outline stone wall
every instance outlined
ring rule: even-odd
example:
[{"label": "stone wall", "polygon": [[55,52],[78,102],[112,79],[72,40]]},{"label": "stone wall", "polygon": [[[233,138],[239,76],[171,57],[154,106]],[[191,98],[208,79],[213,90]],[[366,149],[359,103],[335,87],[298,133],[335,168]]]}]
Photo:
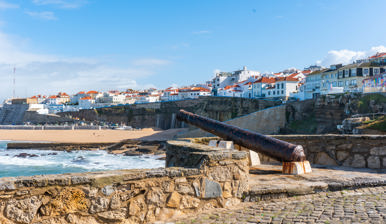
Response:
[{"label": "stone wall", "polygon": [[125,123],[126,124],[136,128],[140,128],[155,127],[163,129],[186,127],[187,125],[176,120],[176,113],[181,109],[214,119],[222,121],[231,119],[237,117],[280,104],[280,101],[272,101],[233,97],[220,97],[204,96],[197,99],[192,99],[142,104],[137,104],[104,108],[100,108],[89,110],[81,110],[77,112],[72,112],[60,113],[61,116],[68,116],[77,117],[84,120],[96,123],[101,122]]},{"label": "stone wall", "polygon": [[[269,135],[272,137],[295,144],[302,145],[305,151],[306,156],[310,163],[314,164],[334,166],[342,166],[360,168],[367,168],[385,170],[386,168],[386,135],[333,135]],[[203,144],[208,144],[209,141],[213,139],[220,139],[217,137],[213,137],[209,138],[198,138],[192,139],[192,142]],[[278,162],[278,161],[259,153],[260,161],[263,163]],[[248,150],[245,148],[241,147],[241,150]],[[234,145],[237,149],[240,146]]]},{"label": "stone wall", "polygon": [[386,135],[277,135],[273,137],[296,144],[302,145],[305,150],[307,158],[311,163],[324,165],[345,166],[359,168],[386,169]]},{"label": "stone wall", "polygon": [[224,207],[236,204],[241,201],[242,194],[248,190],[247,176],[249,171],[246,152],[216,150],[212,147],[183,142],[168,142],[167,168],[135,170],[124,170],[56,175],[42,175],[30,177],[18,177],[0,178],[0,223],[4,224],[15,223],[37,223],[41,224],[66,223],[145,223],[167,219],[179,213],[191,213],[217,207]]}]

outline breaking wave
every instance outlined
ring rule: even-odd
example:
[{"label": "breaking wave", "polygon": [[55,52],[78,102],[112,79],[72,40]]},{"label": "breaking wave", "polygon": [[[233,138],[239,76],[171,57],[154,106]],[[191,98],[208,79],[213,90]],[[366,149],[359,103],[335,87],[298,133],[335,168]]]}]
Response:
[{"label": "breaking wave", "polygon": [[130,169],[153,168],[164,167],[165,161],[157,160],[160,156],[149,155],[137,156],[128,156],[109,154],[105,151],[101,150],[95,151],[89,151],[83,150],[68,152],[64,151],[42,150],[12,150],[7,150],[6,145],[8,141],[0,141],[0,177],[11,176],[27,176],[45,174],[57,174],[75,172],[81,172],[124,169]]}]

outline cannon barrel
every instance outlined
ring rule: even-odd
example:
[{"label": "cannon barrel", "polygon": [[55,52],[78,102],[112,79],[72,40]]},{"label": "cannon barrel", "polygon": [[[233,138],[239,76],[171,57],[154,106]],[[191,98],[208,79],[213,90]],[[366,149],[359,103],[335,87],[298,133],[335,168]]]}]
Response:
[{"label": "cannon barrel", "polygon": [[233,141],[236,144],[257,152],[264,154],[279,161],[286,162],[290,162],[305,161],[305,154],[302,146],[293,144],[274,138],[251,131],[211,119],[201,116],[182,110],[181,109],[177,115],[177,119],[198,127],[208,132],[227,140]]}]

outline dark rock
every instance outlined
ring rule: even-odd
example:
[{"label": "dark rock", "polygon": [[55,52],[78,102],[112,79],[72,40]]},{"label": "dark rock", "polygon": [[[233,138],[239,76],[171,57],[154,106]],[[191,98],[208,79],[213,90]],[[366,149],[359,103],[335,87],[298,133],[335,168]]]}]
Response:
[{"label": "dark rock", "polygon": [[85,157],[81,156],[80,156],[76,157],[76,158],[72,160],[72,162],[76,163],[85,164],[83,163],[88,163],[88,162]]},{"label": "dark rock", "polygon": [[150,149],[146,148],[139,148],[135,151],[147,154],[154,152]]},{"label": "dark rock", "polygon": [[125,151],[124,154],[124,156],[138,156],[142,154],[142,153],[134,151]]},{"label": "dark rock", "polygon": [[16,157],[21,158],[34,157],[38,157],[38,155],[34,154],[24,153],[20,153],[20,154],[13,156]]}]

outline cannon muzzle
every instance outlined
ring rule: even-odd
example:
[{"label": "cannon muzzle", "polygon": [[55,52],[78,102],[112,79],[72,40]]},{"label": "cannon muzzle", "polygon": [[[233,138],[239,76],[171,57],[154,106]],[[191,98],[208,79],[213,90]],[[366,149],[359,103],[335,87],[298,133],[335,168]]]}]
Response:
[{"label": "cannon muzzle", "polygon": [[282,162],[290,162],[305,161],[305,154],[302,145],[296,145],[252,131],[244,129],[231,125],[198,115],[182,110],[181,109],[177,115],[177,119],[198,127],[208,132],[227,140],[232,141],[236,144],[244,147],[259,153],[261,153]]}]

